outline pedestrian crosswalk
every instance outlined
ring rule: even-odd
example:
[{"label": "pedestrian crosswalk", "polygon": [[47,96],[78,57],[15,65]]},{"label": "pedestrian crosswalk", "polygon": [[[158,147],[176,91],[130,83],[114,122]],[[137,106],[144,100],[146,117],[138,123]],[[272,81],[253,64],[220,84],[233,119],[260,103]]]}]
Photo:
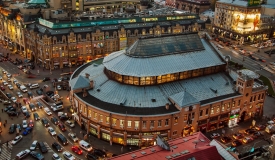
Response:
[{"label": "pedestrian crosswalk", "polygon": [[50,152],[54,152],[48,144],[49,143],[45,142],[44,143],[49,153]]},{"label": "pedestrian crosswalk", "polygon": [[5,142],[3,145],[2,143],[1,149],[0,160],[11,160],[11,154],[12,148],[13,146],[9,143],[8,147]]}]

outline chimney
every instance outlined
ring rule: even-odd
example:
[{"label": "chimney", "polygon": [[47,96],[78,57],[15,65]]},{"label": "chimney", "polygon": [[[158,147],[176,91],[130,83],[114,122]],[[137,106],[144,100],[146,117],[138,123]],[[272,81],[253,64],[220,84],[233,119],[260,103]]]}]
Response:
[{"label": "chimney", "polygon": [[85,77],[88,78],[89,78],[90,75],[87,73],[85,73]]},{"label": "chimney", "polygon": [[165,107],[167,111],[168,109],[169,111],[169,103],[166,103]]},{"label": "chimney", "polygon": [[94,81],[92,80],[90,80],[90,86],[92,90],[94,87]]}]

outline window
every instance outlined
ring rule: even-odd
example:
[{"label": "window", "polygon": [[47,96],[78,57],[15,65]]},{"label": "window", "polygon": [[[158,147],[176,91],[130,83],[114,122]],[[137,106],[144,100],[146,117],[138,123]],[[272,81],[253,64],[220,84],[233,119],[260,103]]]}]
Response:
[{"label": "window", "polygon": [[220,111],[220,107],[218,105],[217,107],[217,113],[221,112]]},{"label": "window", "polygon": [[233,101],[232,104],[232,108],[236,107],[235,106],[235,101]]},{"label": "window", "polygon": [[259,93],[258,98],[259,101],[261,97],[261,96]]},{"label": "window", "polygon": [[252,102],[252,98],[253,98],[251,95],[250,102]]},{"label": "window", "polygon": [[167,118],[165,121],[165,126],[168,126],[169,124],[169,120]]},{"label": "window", "polygon": [[135,129],[139,128],[139,121],[135,121],[134,123],[135,127]]},{"label": "window", "polygon": [[131,128],[131,125],[132,121],[128,121],[127,123],[127,127],[130,128]]},{"label": "window", "polygon": [[100,115],[99,118],[100,122],[104,121],[103,120],[103,115]]},{"label": "window", "polygon": [[240,106],[241,100],[238,100],[238,106]]},{"label": "window", "polygon": [[154,121],[152,121],[154,120],[150,121],[150,128],[154,128]]},{"label": "window", "polygon": [[264,92],[262,95],[262,99],[264,99]]},{"label": "window", "polygon": [[112,118],[112,125],[115,126],[116,124],[117,119],[116,118]]},{"label": "window", "polygon": [[202,116],[203,112],[203,110],[200,110],[200,118]]},{"label": "window", "polygon": [[94,119],[97,119],[97,114],[98,113],[94,112]]},{"label": "window", "polygon": [[206,112],[205,114],[208,115],[209,109],[207,107]]},{"label": "window", "polygon": [[124,125],[124,120],[120,120],[120,127],[123,127]]},{"label": "window", "polygon": [[211,114],[214,114],[214,107],[211,107]]},{"label": "window", "polygon": [[177,135],[177,131],[173,131],[173,136]]},{"label": "window", "polygon": [[145,128],[146,128],[146,121],[142,121],[142,127]]},{"label": "window", "polygon": [[178,117],[175,117],[174,119],[174,123],[178,123]]},{"label": "window", "polygon": [[110,117],[106,117],[106,122],[107,124],[110,123]]},{"label": "window", "polygon": [[222,104],[222,112],[224,112],[224,104]]},{"label": "window", "polygon": [[184,117],[184,121],[187,121],[187,114],[185,114]]},{"label": "window", "polygon": [[192,119],[194,119],[195,113],[196,112],[192,112]]},{"label": "window", "polygon": [[162,121],[160,120],[158,120],[158,127],[161,127],[162,123]]}]

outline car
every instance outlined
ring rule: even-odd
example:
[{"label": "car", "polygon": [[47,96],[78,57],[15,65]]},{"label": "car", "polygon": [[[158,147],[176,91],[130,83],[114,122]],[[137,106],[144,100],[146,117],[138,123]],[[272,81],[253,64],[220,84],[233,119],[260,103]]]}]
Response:
[{"label": "car", "polygon": [[67,120],[66,122],[65,120],[65,124],[71,127],[71,128],[75,127],[75,125],[71,120]]},{"label": "car", "polygon": [[32,111],[36,111],[37,110],[34,104],[32,103],[29,104],[29,109]]},{"label": "car", "polygon": [[52,113],[48,107],[45,107],[44,109],[45,113],[49,116],[53,114]]},{"label": "car", "polygon": [[2,76],[0,76],[0,80],[3,80]]},{"label": "car", "polygon": [[57,85],[56,88],[57,90],[61,90],[62,89],[60,85]]},{"label": "car", "polygon": [[21,135],[17,136],[11,141],[12,146],[13,145],[17,144],[21,139],[22,141],[23,136]]},{"label": "car", "polygon": [[56,133],[52,127],[48,127],[48,132],[53,136],[57,135],[56,134]]},{"label": "car", "polygon": [[10,135],[11,134],[15,132],[15,125],[13,124],[11,124],[9,130]]},{"label": "car", "polygon": [[33,141],[33,142],[30,147],[30,149],[31,151],[36,150],[37,145],[38,141],[37,140]]},{"label": "car", "polygon": [[30,154],[32,157],[38,160],[44,160],[44,156],[38,152],[34,151],[31,151]]},{"label": "car", "polygon": [[260,125],[256,125],[255,128],[256,130],[260,131],[261,130],[265,130],[266,126],[261,124]]},{"label": "car", "polygon": [[242,145],[242,142],[239,140],[235,140],[230,144],[235,147],[238,146]]},{"label": "car", "polygon": [[16,124],[16,130],[17,128],[20,132],[22,129],[20,124]]},{"label": "car", "polygon": [[20,83],[16,83],[16,85],[19,89],[21,85]]},{"label": "car", "polygon": [[36,93],[39,95],[43,95],[43,93],[39,88],[37,91],[36,89]]},{"label": "car", "polygon": [[13,86],[12,85],[8,85],[8,88],[11,90],[13,90]]},{"label": "car", "polygon": [[31,132],[32,132],[32,127],[28,127],[23,131],[22,135],[26,136],[27,135]]},{"label": "car", "polygon": [[50,125],[47,119],[46,118],[42,118],[41,121],[44,126],[47,127]]},{"label": "car", "polygon": [[59,123],[58,126],[60,130],[64,132],[65,130],[66,132],[66,130],[65,126],[61,123]]},{"label": "car", "polygon": [[72,146],[71,149],[73,152],[79,155],[80,155],[84,152],[77,146]]},{"label": "car", "polygon": [[106,152],[102,151],[103,150],[93,148],[93,152],[95,156],[96,155],[100,157],[107,157],[107,156]]},{"label": "car", "polygon": [[54,95],[54,91],[47,91],[46,94],[47,96],[52,97]]},{"label": "car", "polygon": [[9,73],[8,73],[5,75],[9,78],[11,78],[13,76]]},{"label": "car", "polygon": [[73,133],[69,133],[68,136],[69,138],[73,140],[73,142],[78,142],[80,140],[75,136],[77,135]]},{"label": "car", "polygon": [[13,83],[15,84],[19,82],[15,79],[13,79]]},{"label": "car", "polygon": [[12,106],[8,106],[4,108],[4,109],[5,112],[16,109]]},{"label": "car", "polygon": [[270,62],[271,65],[275,65],[275,62]]},{"label": "car", "polygon": [[33,120],[29,120],[29,122],[28,126],[30,127],[34,127],[34,123]]},{"label": "car", "polygon": [[210,136],[213,140],[214,139],[220,137],[220,134],[218,133],[211,133]]},{"label": "car", "polygon": [[246,134],[252,134],[257,131],[254,129],[247,129],[243,132]]},{"label": "car", "polygon": [[2,103],[5,105],[11,104],[12,102],[8,100],[6,100]]},{"label": "car", "polygon": [[266,62],[266,60],[262,58],[259,58],[259,61],[264,62]]},{"label": "car", "polygon": [[45,77],[42,81],[44,82],[49,81],[52,79],[49,77]]},{"label": "car", "polygon": [[253,141],[254,140],[250,137],[244,137],[242,140],[243,143],[246,144]]},{"label": "car", "polygon": [[11,97],[11,100],[15,103],[17,100],[15,97]]},{"label": "car", "polygon": [[43,106],[38,100],[36,103],[39,109],[43,108]]},{"label": "car", "polygon": [[56,117],[51,117],[51,122],[55,124],[56,126],[59,122],[59,121]]},{"label": "car", "polygon": [[19,115],[19,112],[13,111],[7,111],[7,114],[10,116],[15,116]]},{"label": "car", "polygon": [[22,92],[17,92],[17,96],[20,98],[22,98],[24,96],[20,93]]},{"label": "car", "polygon": [[9,84],[4,80],[3,79],[2,84],[5,86]]},{"label": "car", "polygon": [[35,121],[40,120],[40,118],[38,114],[39,113],[34,112],[36,113],[33,113],[34,119],[37,120]]},{"label": "car", "polygon": [[29,99],[33,98],[33,93],[30,91],[27,92],[29,98],[31,98]]},{"label": "car", "polygon": [[85,156],[87,160],[98,160],[99,158],[95,155],[93,153],[89,153],[89,151]]},{"label": "car", "polygon": [[9,78],[6,79],[8,80],[6,81],[11,82],[11,79]]},{"label": "car", "polygon": [[23,98],[23,102],[26,104],[29,104],[30,102],[28,98]]},{"label": "car", "polygon": [[22,106],[21,109],[23,113],[28,111],[26,107],[27,106]]},{"label": "car", "polygon": [[24,118],[29,118],[30,117],[30,113],[27,111],[28,112],[23,112],[23,115],[26,117]]},{"label": "car", "polygon": [[23,129],[24,129],[28,127],[27,120],[23,120],[22,125]]},{"label": "car", "polygon": [[233,135],[233,138],[237,140],[243,138],[243,135],[241,133],[237,133]]},{"label": "car", "polygon": [[43,153],[47,153],[48,151],[48,150],[44,142],[38,142],[38,146],[41,152]]},{"label": "car", "polygon": [[258,132],[253,133],[251,137],[254,139],[256,139],[264,135],[262,133],[257,131]]},{"label": "car", "polygon": [[6,93],[6,96],[10,99],[12,96],[10,93]]},{"label": "car", "polygon": [[75,160],[75,158],[70,152],[66,151],[65,151],[62,153],[64,158],[67,160]]},{"label": "car", "polygon": [[52,159],[55,160],[62,160],[59,156],[59,155],[55,153],[52,155]]},{"label": "car", "polygon": [[19,159],[24,159],[25,157],[29,155],[30,151],[29,149],[26,149],[20,152],[16,155],[16,159],[21,160]]},{"label": "car", "polygon": [[4,86],[0,86],[0,89],[3,91],[5,91],[5,87]]},{"label": "car", "polygon": [[54,149],[59,152],[63,151],[62,150],[61,144],[60,146],[57,142],[54,142],[52,145],[53,149]]}]

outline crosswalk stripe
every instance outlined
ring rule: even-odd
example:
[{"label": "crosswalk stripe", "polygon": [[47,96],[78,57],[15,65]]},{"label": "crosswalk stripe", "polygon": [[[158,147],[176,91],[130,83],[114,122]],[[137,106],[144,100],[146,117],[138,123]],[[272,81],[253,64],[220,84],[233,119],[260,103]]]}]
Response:
[{"label": "crosswalk stripe", "polygon": [[0,157],[1,160],[7,160],[5,159],[11,160],[11,151],[13,146],[9,143],[8,147],[9,145],[9,147],[8,149],[6,143],[4,143],[1,148],[1,152]]}]

